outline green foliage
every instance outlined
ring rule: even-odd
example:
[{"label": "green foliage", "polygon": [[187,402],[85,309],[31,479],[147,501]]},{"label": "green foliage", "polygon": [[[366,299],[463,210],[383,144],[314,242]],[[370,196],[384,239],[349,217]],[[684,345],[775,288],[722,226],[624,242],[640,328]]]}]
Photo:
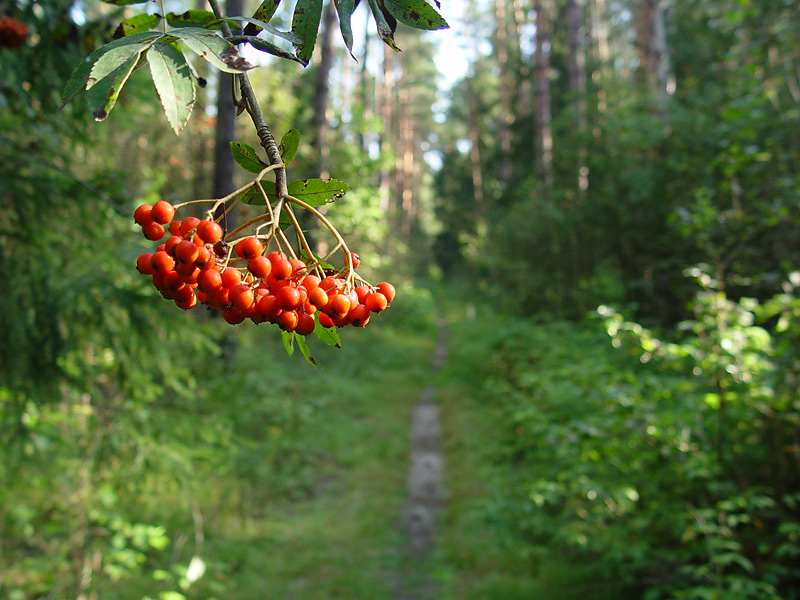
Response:
[{"label": "green foliage", "polygon": [[[798,414],[797,363],[797,274],[785,286],[784,292],[762,304],[752,299],[729,300],[715,279],[699,267],[689,273],[702,286],[694,304],[694,318],[681,325],[678,342],[666,342],[638,323],[628,322],[609,307],[599,309],[617,351],[612,353],[594,326],[557,323],[534,325],[515,320],[458,326],[455,343],[467,337],[472,347],[447,376],[465,376],[467,386],[481,386],[478,398],[465,409],[479,420],[490,419],[479,449],[455,434],[473,455],[468,480],[483,489],[478,493],[459,482],[453,510],[462,519],[472,514],[474,528],[487,528],[489,543],[483,537],[480,550],[508,564],[502,572],[528,579],[534,588],[547,588],[549,570],[564,563],[581,565],[558,590],[584,598],[797,598],[798,570],[795,557],[800,550],[796,536],[798,473],[795,441]],[[478,573],[485,568],[483,559],[474,558]],[[456,538],[449,553],[465,542]]]}]

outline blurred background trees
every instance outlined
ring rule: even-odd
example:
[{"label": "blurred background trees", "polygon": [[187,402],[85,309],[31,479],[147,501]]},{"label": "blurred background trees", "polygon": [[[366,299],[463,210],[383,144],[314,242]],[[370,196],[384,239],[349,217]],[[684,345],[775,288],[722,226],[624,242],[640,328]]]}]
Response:
[{"label": "blurred background trees", "polygon": [[[393,347],[367,367],[357,357],[377,342],[362,339],[332,361],[333,380],[278,362],[283,348],[253,328],[228,345],[219,322],[176,316],[134,272],[134,258],[143,251],[129,215],[142,201],[209,197],[228,185],[215,153],[225,104],[218,75],[210,71],[190,124],[179,138],[168,128],[148,79],[135,72],[109,122],[98,126],[80,101],[59,109],[61,88],[80,59],[107,41],[130,8],[67,0],[16,1],[0,9],[29,28],[25,44],[0,50],[0,594],[13,598],[152,598],[248,598],[248,526],[275,537],[273,510],[292,524],[291,503],[324,496],[340,470],[355,469],[349,487],[383,473],[388,492],[370,489],[388,523],[402,494],[404,447],[380,446],[384,462],[352,466],[375,449],[352,450],[351,441],[375,438],[362,420],[390,380],[397,392],[393,435],[404,436],[402,407],[426,377],[413,360],[426,353],[435,309],[456,318],[452,397],[444,396],[451,448],[462,449],[451,468],[462,477],[443,536],[442,570],[458,580],[443,597],[535,597],[524,582],[551,567],[552,585],[566,585],[553,555],[591,566],[574,598],[797,598],[798,536],[797,274],[800,263],[800,5],[794,0],[534,0],[474,0],[442,7],[454,31],[449,41],[408,29],[396,33],[401,54],[386,47],[361,17],[353,19],[356,63],[338,40],[336,19],[323,19],[334,43],[319,43],[310,67],[270,59],[251,76],[276,137],[293,128],[301,131],[301,149],[291,168],[298,178],[332,175],[352,186],[344,201],[329,207],[368,271],[408,282],[399,299],[412,298],[381,338]],[[377,598],[391,594],[375,587],[391,560],[378,551],[364,558],[360,593]],[[352,598],[353,564],[338,564],[330,597]],[[583,318],[598,305],[621,353]],[[487,595],[493,574],[503,572],[519,585]],[[287,553],[288,590],[315,569],[311,561],[294,573]],[[437,308],[423,288],[434,280],[447,287]],[[355,515],[364,536],[381,528]],[[277,18],[287,29],[292,7],[282,6]],[[382,529],[374,543],[397,542]],[[487,534],[470,542],[467,525]],[[176,2],[166,10],[198,8]]]}]

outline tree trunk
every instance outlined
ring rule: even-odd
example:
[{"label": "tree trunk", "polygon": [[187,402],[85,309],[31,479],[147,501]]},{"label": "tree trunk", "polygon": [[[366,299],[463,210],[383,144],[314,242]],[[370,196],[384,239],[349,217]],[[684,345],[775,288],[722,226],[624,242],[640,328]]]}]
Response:
[{"label": "tree trunk", "polygon": [[657,100],[662,107],[666,99],[667,70],[666,51],[666,42],[663,18],[663,11],[659,0],[640,0],[638,5],[635,19],[637,34],[637,47],[640,60],[640,74],[649,91]]},{"label": "tree trunk", "polygon": [[[236,110],[232,94],[233,75],[226,73],[220,73],[218,87],[216,132],[215,139],[214,162],[213,197],[217,198],[225,196],[236,189],[234,182],[235,162],[230,151],[230,142],[235,140],[235,124]],[[226,4],[226,14],[233,16],[241,15],[243,8],[243,0],[228,0]]]},{"label": "tree trunk", "polygon": [[475,202],[479,207],[483,205],[484,201],[483,178],[480,149],[480,137],[478,127],[478,123],[477,104],[474,91],[473,81],[470,77],[467,81],[467,122],[471,144],[470,151],[470,158],[474,199]]},{"label": "tree trunk", "polygon": [[587,151],[584,137],[586,129],[586,109],[585,105],[586,85],[586,57],[582,31],[582,20],[581,7],[576,0],[567,0],[568,33],[569,37],[569,88],[572,104],[572,127],[579,137],[577,169],[578,181],[578,188],[582,191],[588,189],[588,170],[586,166]]},{"label": "tree trunk", "polygon": [[499,88],[499,107],[498,126],[500,142],[501,155],[500,180],[505,188],[510,182],[512,166],[511,160],[512,144],[512,133],[511,128],[513,120],[510,104],[510,80],[508,52],[508,38],[507,34],[508,22],[506,11],[506,0],[495,0],[495,12],[497,25],[496,32],[496,42],[495,46],[500,75]]},{"label": "tree trunk", "polygon": [[548,74],[550,66],[549,61],[549,52],[544,49],[549,46],[547,24],[543,0],[534,0],[534,6],[536,14],[536,28],[534,74],[534,92],[535,96],[534,109],[534,133],[536,149],[536,171],[546,192],[552,188],[552,146],[551,115],[551,98]]},{"label": "tree trunk", "polygon": [[319,42],[320,58],[316,77],[313,101],[312,129],[314,137],[311,145],[317,154],[317,170],[323,178],[327,177],[329,150],[327,144],[327,138],[330,127],[327,113],[329,94],[329,77],[333,60],[332,31],[335,25],[335,15],[333,2],[328,2],[323,13],[323,28]]},{"label": "tree trunk", "polygon": [[[390,151],[393,127],[392,90],[394,83],[392,56],[393,50],[383,43],[383,59],[380,101],[381,108],[382,130],[379,141],[381,154],[384,156]],[[392,170],[387,161],[383,160],[380,172],[380,208],[384,215],[388,213],[392,192],[391,180]]]}]

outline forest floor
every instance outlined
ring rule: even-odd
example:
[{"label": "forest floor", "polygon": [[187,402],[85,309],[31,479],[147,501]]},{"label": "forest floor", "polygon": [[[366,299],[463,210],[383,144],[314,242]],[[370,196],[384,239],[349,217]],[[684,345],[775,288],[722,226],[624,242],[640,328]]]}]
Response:
[{"label": "forest floor", "polygon": [[[434,401],[435,385],[428,385],[423,390],[413,410],[410,432],[410,469],[408,479],[408,500],[404,509],[402,529],[406,537],[406,545],[402,552],[403,556],[396,595],[397,600],[431,600],[437,597],[436,590],[429,566],[420,569],[420,565],[429,565],[434,554],[437,529],[437,515],[445,498],[443,483],[444,459],[441,448],[441,428],[438,405]],[[446,362],[448,352],[447,343],[447,320],[439,318],[439,336],[432,360],[433,373],[439,372]]]}]

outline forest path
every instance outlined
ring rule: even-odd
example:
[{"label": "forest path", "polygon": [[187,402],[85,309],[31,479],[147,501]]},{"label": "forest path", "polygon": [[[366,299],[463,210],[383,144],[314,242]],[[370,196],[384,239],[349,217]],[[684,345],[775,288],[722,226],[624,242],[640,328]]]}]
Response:
[{"label": "forest path", "polygon": [[[413,410],[411,427],[410,468],[408,479],[408,500],[404,508],[402,528],[407,542],[402,554],[398,581],[395,593],[396,600],[431,600],[436,597],[435,586],[431,576],[430,560],[435,549],[436,515],[444,499],[443,474],[444,461],[441,451],[441,427],[439,417],[439,408],[433,401],[436,386],[428,385],[423,390]],[[432,360],[432,371],[436,374],[443,366],[447,358],[447,321],[441,316],[439,322],[439,336]]]}]

